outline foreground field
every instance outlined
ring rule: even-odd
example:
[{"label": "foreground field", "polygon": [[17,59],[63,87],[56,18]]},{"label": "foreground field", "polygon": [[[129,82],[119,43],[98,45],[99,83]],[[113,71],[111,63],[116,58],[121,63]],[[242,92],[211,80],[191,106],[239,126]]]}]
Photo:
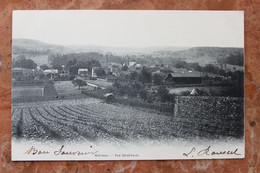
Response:
[{"label": "foreground field", "polygon": [[117,142],[145,140],[158,140],[165,139],[169,140],[175,138],[178,134],[176,121],[170,116],[161,115],[158,113],[115,104],[115,105],[104,103],[97,99],[88,98],[86,99],[40,102],[33,103],[14,104],[12,111],[12,133],[13,137],[26,139],[29,140],[38,140],[81,141],[110,142]]},{"label": "foreground field", "polygon": [[98,99],[92,98],[87,98],[64,100],[41,101],[32,103],[12,103],[12,136],[18,139],[32,140],[78,141],[91,141],[96,143],[101,142],[110,143],[120,143],[142,141],[171,141],[177,138],[181,139],[217,139],[229,137],[234,138],[243,138],[243,115],[242,100],[235,98],[215,98],[181,97],[176,102],[174,115],[166,115],[163,113],[152,110],[123,105],[118,103],[110,104],[105,103]]}]

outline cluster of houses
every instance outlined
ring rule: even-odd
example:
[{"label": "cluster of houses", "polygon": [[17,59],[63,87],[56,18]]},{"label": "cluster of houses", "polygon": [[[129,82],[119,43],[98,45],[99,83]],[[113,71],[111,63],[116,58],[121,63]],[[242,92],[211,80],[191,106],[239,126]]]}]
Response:
[{"label": "cluster of houses", "polygon": [[41,70],[40,68],[34,69],[29,69],[18,67],[16,67],[12,69],[12,80],[20,81],[31,80],[37,80],[41,78],[45,77],[49,79],[54,79],[58,76],[61,77],[65,77],[69,75],[68,71],[64,70],[52,69]]},{"label": "cluster of houses", "polygon": [[218,63],[213,63],[213,65],[223,70],[228,71],[234,72],[235,71],[243,71],[244,69],[244,67],[242,66],[228,64]]},{"label": "cluster of houses", "polygon": [[[150,69],[153,75],[156,73],[164,76],[164,82],[168,84],[202,84],[205,77],[209,77],[213,79],[221,80],[222,76],[211,74],[207,74],[200,72],[193,71],[189,71],[183,68],[177,68],[167,65],[147,65],[149,64],[144,65],[133,61],[129,61],[126,63],[113,63],[115,62],[106,63],[106,66],[101,69],[105,71],[106,75],[102,78],[109,82],[113,82],[117,76],[119,76],[123,73],[128,74],[134,71],[140,71],[142,68],[144,66]],[[66,78],[70,75],[68,70],[65,69],[65,66],[61,66],[64,68],[61,70],[55,69],[51,69],[41,70],[40,68],[34,69],[28,69],[17,67],[12,69],[12,80],[36,80],[45,77],[54,81],[57,77],[62,78]],[[95,80],[99,77],[96,72],[100,67],[93,67],[90,73],[88,68],[82,68],[78,69],[78,76],[79,76],[85,79],[91,80]],[[222,68],[227,68],[227,65],[225,66],[222,65]],[[172,72],[164,72],[168,70]],[[124,69],[125,66],[125,71]]]},{"label": "cluster of houses", "polygon": [[33,80],[35,75],[35,70],[33,69],[28,69],[17,67],[15,68],[13,68],[12,71],[12,80]]},{"label": "cluster of houses", "polygon": [[84,67],[84,69],[82,68],[78,69],[78,76],[79,76],[84,79],[95,80],[98,78],[97,73],[96,75],[96,70],[100,68],[101,67],[92,67],[91,72],[90,74],[89,71],[86,67],[86,70]]},{"label": "cluster of houses", "polygon": [[[144,65],[136,63],[136,62],[131,61],[127,63],[129,64],[124,63],[122,66],[120,63],[110,63],[108,66],[108,71],[106,72],[112,72],[114,76],[119,76],[121,72],[122,73],[123,73],[121,69],[122,69],[123,66],[127,66],[128,68],[127,73],[129,73],[133,71],[140,71],[142,68],[144,66],[152,70],[153,71],[152,74],[158,73],[156,74],[162,74],[165,76],[164,81],[167,83],[190,84],[188,83],[195,84],[201,84],[203,80],[203,79],[206,75],[205,74],[201,72],[191,71],[187,71],[186,69],[182,68],[177,68],[168,66],[158,65]],[[167,69],[172,71],[172,73],[168,73],[166,74],[163,72],[162,71]],[[217,75],[213,75],[209,77],[217,77]]]}]

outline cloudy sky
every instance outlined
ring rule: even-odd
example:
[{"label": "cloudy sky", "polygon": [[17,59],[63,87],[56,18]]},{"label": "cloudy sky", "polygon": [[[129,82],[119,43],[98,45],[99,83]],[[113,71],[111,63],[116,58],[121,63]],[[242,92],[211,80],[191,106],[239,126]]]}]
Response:
[{"label": "cloudy sky", "polygon": [[241,11],[136,11],[94,10],[68,11],[61,10],[57,11],[13,11],[13,38],[20,38],[33,39],[48,43],[64,45],[86,45],[116,47],[143,47],[166,46],[178,46],[182,47],[205,46],[234,47],[244,47],[244,13]]}]

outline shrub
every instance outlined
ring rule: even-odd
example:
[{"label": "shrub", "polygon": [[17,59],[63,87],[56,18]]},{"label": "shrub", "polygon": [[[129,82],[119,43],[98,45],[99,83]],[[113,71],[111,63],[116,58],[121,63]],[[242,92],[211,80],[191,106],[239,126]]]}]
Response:
[{"label": "shrub", "polygon": [[72,82],[76,87],[77,85],[80,91],[80,87],[84,86],[88,86],[87,85],[86,81],[84,81],[80,79],[74,79]]},{"label": "shrub", "polygon": [[159,98],[159,100],[163,103],[169,100],[169,93],[168,89],[164,86],[160,86],[157,91]]},{"label": "shrub", "polygon": [[141,90],[140,93],[140,98],[144,100],[144,101],[147,100],[148,96],[148,92],[145,90]]}]

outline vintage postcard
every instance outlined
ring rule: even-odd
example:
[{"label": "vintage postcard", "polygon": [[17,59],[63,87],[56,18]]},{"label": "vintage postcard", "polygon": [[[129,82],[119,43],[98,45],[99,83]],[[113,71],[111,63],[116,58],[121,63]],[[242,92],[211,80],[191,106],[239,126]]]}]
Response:
[{"label": "vintage postcard", "polygon": [[52,10],[50,11],[13,11],[12,54],[12,161],[39,160],[159,160],[182,159],[214,159],[245,158],[244,131],[244,11],[192,11],[92,10]]}]

